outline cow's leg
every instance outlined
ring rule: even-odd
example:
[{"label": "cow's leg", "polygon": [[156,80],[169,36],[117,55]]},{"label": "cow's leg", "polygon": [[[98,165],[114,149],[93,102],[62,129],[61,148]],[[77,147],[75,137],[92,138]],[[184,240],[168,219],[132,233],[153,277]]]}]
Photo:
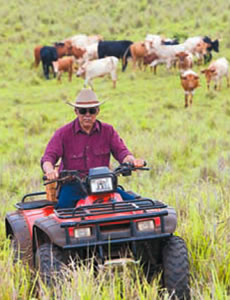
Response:
[{"label": "cow's leg", "polygon": [[226,79],[227,83],[227,87],[230,87],[230,83],[229,76],[227,73]]},{"label": "cow's leg", "polygon": [[71,68],[69,70],[69,82],[73,81],[72,80],[72,65]]},{"label": "cow's leg", "polygon": [[218,86],[217,80],[216,82],[215,80],[214,89],[217,90]]},{"label": "cow's leg", "polygon": [[53,63],[51,63],[52,73],[53,71],[53,77],[55,78],[56,77],[56,73],[54,69]]},{"label": "cow's leg", "polygon": [[127,58],[123,58],[122,63],[122,72],[124,72],[126,68],[128,63]]},{"label": "cow's leg", "polygon": [[57,80],[61,83],[61,81],[62,71],[59,71],[57,76]]},{"label": "cow's leg", "polygon": [[88,79],[88,83],[92,90],[94,90],[91,79]]},{"label": "cow's leg", "polygon": [[133,57],[133,69],[135,72],[136,68],[136,57]]},{"label": "cow's leg", "polygon": [[113,88],[116,88],[116,82],[117,78],[116,71],[113,71],[110,73],[111,77],[111,78],[113,82]]},{"label": "cow's leg", "polygon": [[188,94],[189,93],[185,92],[185,108],[189,107],[188,106]]},{"label": "cow's leg", "polygon": [[45,64],[45,77],[48,81],[49,77],[49,65],[47,64]]},{"label": "cow's leg", "polygon": [[192,92],[189,94],[190,98],[190,106],[192,106],[193,100],[193,92]]}]

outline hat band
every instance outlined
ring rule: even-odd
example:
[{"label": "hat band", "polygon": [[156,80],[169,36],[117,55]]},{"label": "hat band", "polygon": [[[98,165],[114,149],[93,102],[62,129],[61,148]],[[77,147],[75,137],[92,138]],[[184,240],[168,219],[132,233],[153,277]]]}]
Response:
[{"label": "hat band", "polygon": [[82,102],[77,102],[74,104],[79,105],[83,105],[96,104],[101,104],[97,101],[89,101],[85,102],[81,101]]}]

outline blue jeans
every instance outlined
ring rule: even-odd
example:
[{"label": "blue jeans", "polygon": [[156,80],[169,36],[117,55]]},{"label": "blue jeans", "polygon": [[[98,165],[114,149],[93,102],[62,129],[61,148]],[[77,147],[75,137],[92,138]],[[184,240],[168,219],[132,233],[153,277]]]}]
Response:
[{"label": "blue jeans", "polygon": [[[58,199],[58,203],[56,208],[73,208],[79,200],[86,197],[84,193],[81,189],[79,183],[74,182],[63,184],[61,188]],[[131,195],[120,188],[118,187],[115,191],[120,194],[123,200],[131,200],[135,199],[135,196]]]}]

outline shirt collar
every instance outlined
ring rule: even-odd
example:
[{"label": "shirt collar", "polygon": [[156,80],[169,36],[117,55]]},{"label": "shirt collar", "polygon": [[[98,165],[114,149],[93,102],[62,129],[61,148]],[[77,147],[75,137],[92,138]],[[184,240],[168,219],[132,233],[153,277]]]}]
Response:
[{"label": "shirt collar", "polygon": [[[85,133],[82,129],[80,125],[79,119],[77,117],[74,122],[74,133],[76,134],[80,132]],[[91,131],[91,133],[95,132],[99,132],[100,130],[100,121],[96,120],[96,122],[95,122]]]}]

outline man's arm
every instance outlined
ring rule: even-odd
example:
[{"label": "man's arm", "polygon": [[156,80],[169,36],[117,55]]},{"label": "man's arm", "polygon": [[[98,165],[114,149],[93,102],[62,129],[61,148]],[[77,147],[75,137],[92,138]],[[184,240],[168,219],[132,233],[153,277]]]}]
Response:
[{"label": "man's arm", "polygon": [[145,165],[145,161],[142,159],[137,159],[132,155],[128,155],[124,158],[123,163],[130,163],[134,165],[136,167],[143,167]]},{"label": "man's arm", "polygon": [[57,168],[56,170],[54,166],[53,166],[51,162],[47,161],[45,161],[42,166],[44,172],[47,177],[48,180],[53,180],[58,178],[59,174]]}]

